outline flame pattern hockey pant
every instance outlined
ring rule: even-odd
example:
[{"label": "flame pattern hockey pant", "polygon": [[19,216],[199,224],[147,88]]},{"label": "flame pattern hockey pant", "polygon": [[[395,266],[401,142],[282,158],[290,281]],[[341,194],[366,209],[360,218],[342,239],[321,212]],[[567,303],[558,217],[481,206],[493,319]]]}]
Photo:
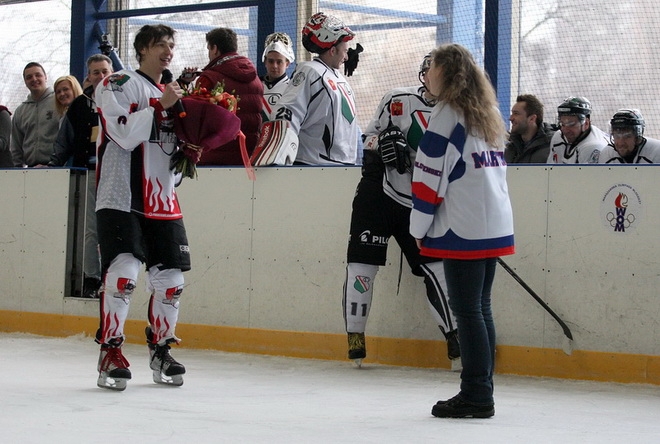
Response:
[{"label": "flame pattern hockey pant", "polygon": [[[100,327],[96,340],[104,345],[113,339],[123,341],[124,335],[124,325],[128,315],[131,300],[136,284],[141,262],[130,253],[120,253],[111,263],[106,273],[104,281],[104,290],[101,296],[101,306]],[[153,335],[152,342],[162,344],[178,340],[175,335],[175,329],[178,317],[179,299],[182,293],[184,281],[182,271],[178,269],[160,269],[156,266],[152,266],[148,271],[147,278],[148,289],[151,293],[148,309],[148,318]]]}]

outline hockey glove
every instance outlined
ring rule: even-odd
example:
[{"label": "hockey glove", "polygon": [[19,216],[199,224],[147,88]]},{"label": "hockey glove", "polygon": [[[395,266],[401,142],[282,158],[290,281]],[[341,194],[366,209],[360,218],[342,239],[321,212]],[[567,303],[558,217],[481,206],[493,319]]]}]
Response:
[{"label": "hockey glove", "polygon": [[398,126],[390,126],[380,133],[378,140],[378,149],[384,164],[395,168],[399,174],[403,174],[411,167],[411,163],[409,153],[409,148],[405,136]]}]

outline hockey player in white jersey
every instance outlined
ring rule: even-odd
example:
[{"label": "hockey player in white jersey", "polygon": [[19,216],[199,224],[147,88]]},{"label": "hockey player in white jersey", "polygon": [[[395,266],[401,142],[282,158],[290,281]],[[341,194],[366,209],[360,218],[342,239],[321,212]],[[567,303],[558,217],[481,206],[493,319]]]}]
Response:
[{"label": "hockey player in white jersey", "polygon": [[610,122],[610,144],[600,152],[600,163],[617,164],[651,164],[660,163],[660,140],[644,137],[645,121],[640,111],[636,109],[620,109],[615,113]]},{"label": "hockey player in white jersey", "polygon": [[591,164],[598,163],[600,152],[609,143],[607,134],[592,124],[590,119],[592,107],[588,99],[581,97],[568,97],[558,107],[558,122],[560,130],[553,135],[550,145],[550,151],[547,162],[553,164]]},{"label": "hockey player in white jersey", "polygon": [[181,149],[194,161],[200,159],[197,151],[187,152],[187,148],[178,146],[178,141],[173,131],[173,114],[170,110],[183,94],[177,82],[161,85],[161,77],[174,55],[174,29],[164,25],[144,25],[137,34],[134,43],[139,64],[138,71],[122,70],[105,78],[97,87],[95,96],[102,130],[97,141],[97,224],[104,279],[100,300],[100,325],[95,338],[100,345],[97,386],[117,390],[124,390],[131,375],[128,362],[120,350],[125,339],[124,326],[141,264],[146,263],[148,286],[151,292],[148,308],[149,325],[145,330],[154,382],[181,386],[186,368],[170,355],[170,344],[180,342],[175,335],[180,298],[184,283],[183,272],[190,269],[189,249],[181,211],[174,188],[180,179],[170,168],[171,156]]},{"label": "hockey player in white jersey", "polygon": [[266,68],[266,74],[261,79],[264,87],[263,102],[262,121],[266,122],[273,119],[275,107],[287,86],[290,80],[286,72],[290,64],[294,62],[295,56],[292,46],[290,37],[285,33],[273,33],[268,36],[265,41],[265,48],[263,53],[262,60]]},{"label": "hockey player in white jersey", "polygon": [[425,78],[430,65],[430,56],[426,56],[420,66],[419,75],[422,85],[394,89],[383,97],[364,135],[364,154],[361,179],[354,197],[347,257],[347,273],[344,288],[343,306],[348,338],[348,357],[360,364],[362,359],[366,357],[365,330],[372,300],[374,282],[379,266],[385,265],[389,237],[394,236],[415,275],[424,277],[427,298],[431,312],[447,341],[447,355],[450,360],[459,360],[460,353],[455,320],[448,304],[443,264],[434,259],[421,256],[413,238],[409,232],[409,221],[412,204],[411,197],[412,168],[418,144],[425,130],[436,99],[425,89]]},{"label": "hockey player in white jersey", "polygon": [[299,143],[296,163],[307,165],[355,164],[357,159],[358,139],[358,126],[354,92],[340,70],[341,66],[348,58],[348,43],[356,35],[336,17],[319,12],[311,17],[302,30],[302,44],[309,52],[319,54],[312,61],[299,63],[286,89],[277,104],[274,118],[290,121],[292,130],[298,135]]}]

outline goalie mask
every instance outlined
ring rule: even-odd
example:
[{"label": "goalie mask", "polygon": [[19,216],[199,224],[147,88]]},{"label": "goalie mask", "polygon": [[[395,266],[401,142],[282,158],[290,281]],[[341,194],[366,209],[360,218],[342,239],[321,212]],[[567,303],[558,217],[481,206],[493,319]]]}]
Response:
[{"label": "goalie mask", "polygon": [[269,52],[274,51],[282,54],[291,64],[295,59],[295,55],[292,46],[291,38],[285,33],[271,33],[266,39],[264,44],[265,48],[262,57],[262,61],[265,62]]},{"label": "goalie mask", "polygon": [[302,44],[309,52],[313,53],[320,54],[331,48],[342,41],[348,41],[353,39],[355,35],[340,19],[334,16],[319,12],[312,16],[305,25],[302,31]]}]

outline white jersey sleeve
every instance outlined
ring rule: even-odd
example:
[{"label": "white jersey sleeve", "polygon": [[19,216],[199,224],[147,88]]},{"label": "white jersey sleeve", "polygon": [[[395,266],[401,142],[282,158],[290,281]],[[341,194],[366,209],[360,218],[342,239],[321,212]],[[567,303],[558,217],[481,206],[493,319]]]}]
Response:
[{"label": "white jersey sleeve", "polygon": [[321,164],[355,164],[357,159],[358,134],[359,130],[356,115],[355,96],[349,84],[339,71],[328,66],[319,59],[298,64],[290,82],[277,104],[275,119],[290,120],[292,129],[298,134],[299,146],[297,161],[306,164],[314,165]]}]

